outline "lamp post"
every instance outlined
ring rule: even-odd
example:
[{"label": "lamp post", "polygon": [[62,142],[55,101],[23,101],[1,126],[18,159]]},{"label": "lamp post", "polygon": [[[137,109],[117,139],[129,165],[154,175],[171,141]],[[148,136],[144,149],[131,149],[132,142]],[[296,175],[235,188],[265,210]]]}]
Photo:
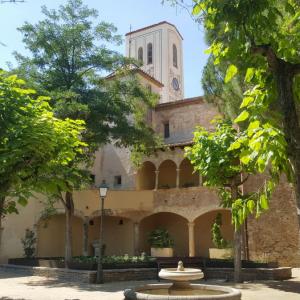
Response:
[{"label": "lamp post", "polygon": [[108,188],[108,187],[105,182],[105,180],[103,180],[101,185],[99,187],[99,191],[101,202],[101,212],[100,229],[99,248],[98,262],[97,273],[97,277],[96,281],[98,284],[102,284],[104,282],[103,277],[102,251],[103,245],[103,227],[104,207],[104,201],[107,194]]}]

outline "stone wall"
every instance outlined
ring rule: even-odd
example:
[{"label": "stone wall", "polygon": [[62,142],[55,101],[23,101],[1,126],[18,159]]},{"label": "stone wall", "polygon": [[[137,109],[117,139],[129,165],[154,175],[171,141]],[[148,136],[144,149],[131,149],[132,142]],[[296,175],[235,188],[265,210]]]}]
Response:
[{"label": "stone wall", "polygon": [[[13,271],[15,273],[27,276],[41,276],[61,281],[69,282],[92,283],[96,282],[97,271],[74,270],[66,269],[43,267],[34,267],[10,265],[0,265],[0,270],[9,272]],[[157,279],[157,268],[138,268],[136,269],[118,269],[104,270],[104,282],[134,281],[143,280],[153,280]],[[291,268],[272,268],[268,269],[264,268],[245,268],[243,271],[243,280],[251,281],[256,280],[285,280],[291,278]],[[205,279],[226,279],[232,281],[233,279],[233,268],[207,268],[205,271]]]},{"label": "stone wall", "polygon": [[[264,213],[258,218],[251,217],[248,221],[248,241],[250,257],[251,260],[268,261],[277,261],[282,266],[300,266],[300,239],[299,228],[296,210],[296,203],[292,187],[283,179],[274,193],[270,202],[269,210]],[[261,185],[264,178],[261,175],[251,179],[245,186],[245,192],[253,191],[260,185]]]}]

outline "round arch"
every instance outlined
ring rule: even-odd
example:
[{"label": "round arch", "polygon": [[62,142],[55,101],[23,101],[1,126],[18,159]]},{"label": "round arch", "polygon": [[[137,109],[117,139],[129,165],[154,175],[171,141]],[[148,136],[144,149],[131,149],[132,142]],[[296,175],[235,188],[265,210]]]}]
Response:
[{"label": "round arch", "polygon": [[150,246],[147,241],[149,236],[150,232],[156,229],[167,229],[174,241],[174,256],[187,256],[189,251],[188,246],[189,245],[188,238],[188,232],[187,219],[177,214],[169,212],[159,212],[148,216],[141,220],[139,227],[139,237],[140,235],[139,244],[139,252],[145,252],[150,255]]},{"label": "round arch", "polygon": [[215,248],[215,247],[212,241],[211,231],[211,227],[214,222],[216,217],[219,212],[222,216],[222,222],[221,231],[223,236],[227,241],[231,242],[233,241],[234,229],[233,225],[231,223],[231,214],[230,210],[226,209],[215,209],[217,210],[212,210],[201,215],[197,217],[194,221],[195,227],[194,226],[195,238],[195,250],[196,256],[209,257],[209,248]]},{"label": "round arch", "polygon": [[195,172],[194,174],[194,169],[192,165],[188,159],[186,158],[184,159],[183,159],[179,166],[180,172],[180,177],[179,179],[180,187],[184,187],[198,186],[200,181],[199,178],[199,173]]},{"label": "round arch", "polygon": [[159,171],[158,184],[158,188],[172,188],[176,187],[176,172],[177,166],[175,162],[169,159],[164,161],[160,164],[160,165],[158,169]]},{"label": "round arch", "polygon": [[[128,218],[121,216],[105,216],[103,224],[103,242],[105,246],[105,255],[122,255],[126,254],[133,255],[134,253],[134,242],[133,244],[134,236],[134,224],[132,220]],[[88,241],[89,247],[88,252],[92,255],[94,255],[94,249],[93,244],[97,244],[100,236],[100,224],[101,216],[94,215],[89,222],[88,237]]]},{"label": "round arch", "polygon": [[155,172],[156,168],[154,164],[153,163],[149,161],[145,161],[142,165],[137,174],[137,189],[140,190],[153,190],[155,187]]},{"label": "round arch", "polygon": [[[65,227],[66,221],[65,216],[63,211],[50,217],[46,219],[41,219],[37,222],[36,226],[37,230],[37,257],[60,257],[64,256],[65,248]],[[82,255],[83,251],[83,219],[73,214],[72,219],[72,232],[73,240],[72,238],[73,255],[76,256]]]}]

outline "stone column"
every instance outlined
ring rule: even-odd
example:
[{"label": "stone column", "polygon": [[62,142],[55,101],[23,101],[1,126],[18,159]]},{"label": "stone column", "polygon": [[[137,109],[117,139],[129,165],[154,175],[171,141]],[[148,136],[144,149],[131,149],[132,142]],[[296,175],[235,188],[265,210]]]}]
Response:
[{"label": "stone column", "polygon": [[176,188],[179,188],[180,182],[180,170],[178,167],[176,170]]},{"label": "stone column", "polygon": [[84,218],[83,227],[83,256],[88,256],[88,236],[89,222],[89,218],[87,217]]},{"label": "stone column", "polygon": [[133,226],[134,226],[133,231],[134,229],[134,255],[140,255],[139,250],[139,222],[135,222]]},{"label": "stone column", "polygon": [[195,226],[194,222],[190,222],[188,223],[189,239],[189,255],[190,257],[194,257],[195,255],[195,243],[194,228],[194,224]]},{"label": "stone column", "polygon": [[159,189],[158,188],[158,185],[159,181],[158,183],[159,175],[159,170],[155,170],[155,190]]}]

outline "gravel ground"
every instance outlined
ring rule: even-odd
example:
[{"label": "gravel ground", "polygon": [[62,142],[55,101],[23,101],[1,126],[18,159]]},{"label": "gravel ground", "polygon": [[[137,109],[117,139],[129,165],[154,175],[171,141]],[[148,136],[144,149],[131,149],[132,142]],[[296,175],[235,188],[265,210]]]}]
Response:
[{"label": "gravel ground", "polygon": [[[146,283],[146,282],[129,282],[107,283],[102,285],[88,284],[80,284],[61,282],[43,277],[33,276],[26,276],[14,273],[0,270],[0,300],[86,300],[123,300],[123,290],[127,288]],[[235,285],[235,287],[242,290],[242,300],[300,300],[300,269],[293,269],[293,279],[285,281],[274,281],[254,282]],[[146,281],[150,283],[156,281]],[[233,286],[232,284],[225,284]],[[208,281],[208,283],[214,283]]]}]

